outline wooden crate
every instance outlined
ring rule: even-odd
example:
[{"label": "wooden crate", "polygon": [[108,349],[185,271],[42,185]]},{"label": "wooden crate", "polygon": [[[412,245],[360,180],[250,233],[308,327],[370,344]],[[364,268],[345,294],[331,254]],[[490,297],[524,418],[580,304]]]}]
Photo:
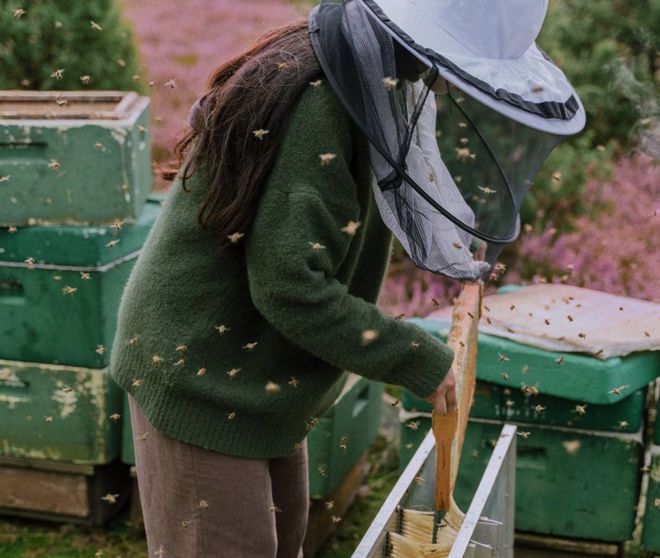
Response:
[{"label": "wooden crate", "polygon": [[110,464],[98,466],[69,464],[53,461],[0,458],[0,514],[55,521],[60,521],[94,525],[101,525],[118,512],[130,495],[131,481],[129,467],[117,460]]}]

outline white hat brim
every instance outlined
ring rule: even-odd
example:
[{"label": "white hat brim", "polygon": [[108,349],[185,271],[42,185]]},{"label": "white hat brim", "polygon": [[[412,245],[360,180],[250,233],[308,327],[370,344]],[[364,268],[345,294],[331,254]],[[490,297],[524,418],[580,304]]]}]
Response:
[{"label": "white hat brim", "polygon": [[502,101],[495,99],[461,78],[452,72],[436,64],[437,71],[442,77],[476,100],[503,115],[536,130],[561,136],[567,136],[577,134],[586,126],[586,114],[582,103],[577,93],[572,93],[578,105],[578,109],[570,120],[566,120],[558,118],[550,118],[534,114]]},{"label": "white hat brim", "polygon": [[[433,20],[411,10],[401,8],[408,3],[400,0],[358,0],[385,30],[427,65],[434,65],[442,77],[481,103],[506,116],[532,128],[557,135],[573,135],[584,129],[586,118],[584,108],[576,92],[561,70],[546,57],[534,43],[521,54],[513,58],[486,58],[477,56]],[[553,117],[530,110],[541,104],[565,106],[571,100],[574,112],[570,117]],[[495,96],[495,92],[518,99],[519,105]],[[431,51],[439,56],[431,58],[425,55],[423,51]],[[388,21],[383,20],[373,4],[385,14]],[[437,61],[440,57],[447,63],[443,65]],[[454,70],[460,67],[460,73]]]}]

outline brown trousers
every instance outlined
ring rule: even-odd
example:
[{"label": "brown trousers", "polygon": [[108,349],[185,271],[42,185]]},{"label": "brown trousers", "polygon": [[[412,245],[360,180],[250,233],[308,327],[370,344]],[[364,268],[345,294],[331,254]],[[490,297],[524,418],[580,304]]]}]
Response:
[{"label": "brown trousers", "polygon": [[231,456],[188,444],[156,431],[144,416],[133,397],[129,395],[129,402],[134,443],[137,477],[150,558],[302,558],[302,544],[307,525],[309,496],[306,440],[294,456],[282,458],[254,459]]}]

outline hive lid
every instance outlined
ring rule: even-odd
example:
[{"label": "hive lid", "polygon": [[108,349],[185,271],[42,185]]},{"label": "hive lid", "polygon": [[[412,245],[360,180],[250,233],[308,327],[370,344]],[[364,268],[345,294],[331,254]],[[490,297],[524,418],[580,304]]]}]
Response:
[{"label": "hive lid", "polygon": [[159,213],[160,206],[164,198],[163,194],[151,194],[135,224],[123,224],[118,230],[111,225],[99,226],[59,225],[40,225],[18,228],[14,233],[6,228],[0,229],[0,267],[28,267],[25,259],[32,258],[33,262],[32,269],[63,269],[63,265],[84,268],[96,268],[129,256],[141,248]]},{"label": "hive lid", "polygon": [[140,98],[136,92],[126,91],[40,91],[6,90],[0,93],[0,119],[21,119],[38,120],[42,119],[89,120],[120,120],[130,116],[131,109]]},{"label": "hive lid", "polygon": [[[569,285],[557,284],[536,284],[513,289],[503,293],[484,297],[479,331],[550,351],[585,353],[601,359],[627,355],[633,352],[655,351],[660,350],[660,304]],[[432,312],[427,318],[437,320],[451,320],[451,307]]]},{"label": "hive lid", "polygon": [[[613,357],[602,360],[586,354],[574,352],[556,352],[520,343],[510,339],[489,334],[480,331],[478,336],[477,379],[509,388],[527,390],[532,397],[535,389],[542,395],[554,396],[586,404],[608,405],[622,400],[653,382],[660,372],[660,351],[636,352],[623,357]],[[449,334],[451,320],[435,317],[412,318],[408,320],[431,334],[444,340]]]}]

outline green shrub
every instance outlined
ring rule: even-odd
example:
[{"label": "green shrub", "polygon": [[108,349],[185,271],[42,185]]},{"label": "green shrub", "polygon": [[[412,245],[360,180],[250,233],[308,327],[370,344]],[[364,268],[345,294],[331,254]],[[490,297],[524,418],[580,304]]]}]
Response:
[{"label": "green shrub", "polygon": [[645,130],[644,123],[660,117],[657,89],[660,84],[660,33],[660,0],[638,0],[631,2],[620,0],[552,0],[538,43],[565,73],[579,94],[587,114],[587,126],[583,133],[567,141],[556,149],[541,170],[522,208],[521,216],[524,223],[534,223],[542,228],[551,222],[561,233],[570,231],[575,218],[581,215],[595,216],[597,209],[583,202],[583,189],[588,177],[604,179],[611,170],[611,160],[636,146]]},{"label": "green shrub", "polygon": [[557,147],[548,158],[536,177],[523,203],[521,210],[521,223],[526,224],[534,223],[542,229],[549,222],[561,233],[571,231],[574,218],[583,214],[594,216],[597,208],[584,201],[583,190],[588,178],[593,177],[606,180],[611,172],[611,162],[614,151],[614,145],[612,141],[606,146],[600,145],[593,147],[595,131],[587,129],[585,132]]},{"label": "green shrub", "polygon": [[589,146],[605,145],[612,142],[620,149],[631,148],[635,143],[642,119],[660,117],[656,91],[660,85],[660,0],[551,0],[550,7],[538,42],[564,72],[575,87],[585,106],[588,120],[587,125],[591,132]]},{"label": "green shrub", "polygon": [[[135,78],[141,74],[131,28],[121,17],[118,4],[113,0],[0,0],[0,89],[64,90],[105,89],[131,90],[143,93],[147,89]],[[60,78],[57,74],[57,70],[62,70]]]},{"label": "green shrub", "polygon": [[[561,232],[570,232],[574,218],[584,214],[593,216],[597,210],[583,201],[583,188],[590,175],[603,180],[611,169],[610,161],[637,145],[650,120],[655,123],[660,116],[660,104],[657,93],[660,80],[660,0],[550,0],[550,5],[538,43],[565,73],[578,92],[587,112],[587,126],[583,133],[566,141],[555,150],[539,172],[521,210],[521,221],[543,228],[550,222]],[[395,242],[394,258],[399,259],[404,251]]]}]

